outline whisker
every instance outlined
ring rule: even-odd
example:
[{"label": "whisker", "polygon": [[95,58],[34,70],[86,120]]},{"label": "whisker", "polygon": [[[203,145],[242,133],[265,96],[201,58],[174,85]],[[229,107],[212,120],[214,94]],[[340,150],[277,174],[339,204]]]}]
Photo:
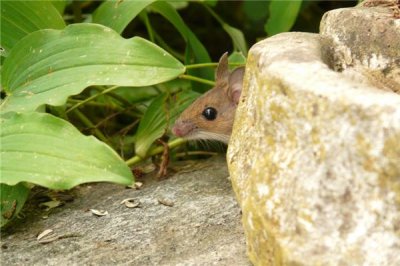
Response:
[{"label": "whisker", "polygon": [[200,132],[196,132],[195,136],[193,136],[193,138],[200,139],[215,140],[220,141],[226,143],[229,141],[229,136],[227,135],[215,133],[202,131],[198,131]]}]

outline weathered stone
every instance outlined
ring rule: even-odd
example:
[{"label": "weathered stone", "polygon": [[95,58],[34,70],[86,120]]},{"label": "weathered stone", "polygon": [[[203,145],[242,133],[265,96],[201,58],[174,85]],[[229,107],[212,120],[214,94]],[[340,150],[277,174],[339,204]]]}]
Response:
[{"label": "weathered stone", "polygon": [[333,71],[325,64],[319,35],[303,33],[287,33],[274,36],[253,46],[249,53],[241,101],[237,111],[232,135],[228,150],[228,164],[234,188],[243,211],[243,221],[248,244],[248,253],[254,265],[400,265],[400,95],[373,87],[368,79],[349,68],[341,73]]},{"label": "weathered stone", "polygon": [[400,11],[399,7],[395,8],[381,7],[360,7],[356,8],[346,8],[334,10],[326,13],[321,20],[320,29],[320,34],[329,45],[324,45],[325,52],[325,56],[329,55],[329,65],[336,70],[341,71],[350,67],[356,69],[366,75],[375,86],[385,89],[400,92],[400,19],[395,17],[396,10]]},{"label": "weathered stone", "polygon": [[[158,182],[146,176],[141,190],[134,190],[111,184],[95,184],[80,186],[74,190],[77,196],[73,202],[52,210],[47,219],[42,218],[43,214],[36,209],[31,213],[24,213],[27,217],[19,224],[15,225],[6,232],[2,232],[0,265],[178,265],[250,265],[245,253],[245,241],[240,219],[241,214],[231,188],[224,157],[215,158],[202,162],[185,162],[176,167],[178,173],[168,179]],[[46,229],[50,229],[61,238],[47,244],[40,244],[35,237]],[[140,203],[138,208],[128,208],[120,202],[128,198],[133,198]],[[88,209],[106,210],[109,214],[99,217],[92,214]],[[171,208],[167,203],[174,203]]]}]

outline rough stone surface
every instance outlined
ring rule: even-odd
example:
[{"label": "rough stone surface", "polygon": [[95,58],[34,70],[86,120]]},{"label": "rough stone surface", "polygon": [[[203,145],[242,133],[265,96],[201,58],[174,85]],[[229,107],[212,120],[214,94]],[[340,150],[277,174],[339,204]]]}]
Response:
[{"label": "rough stone surface", "polygon": [[325,56],[329,56],[330,60],[329,64],[336,70],[341,71],[350,67],[355,68],[364,74],[373,82],[375,86],[393,91],[400,92],[400,19],[395,17],[396,10],[400,11],[399,7],[395,8],[381,7],[360,7],[356,8],[348,8],[333,10],[324,14],[320,26],[320,34],[327,43],[324,47],[326,50]]},{"label": "rough stone surface", "polygon": [[[25,220],[2,234],[1,265],[250,265],[245,252],[246,246],[240,220],[241,215],[230,184],[225,160],[222,156],[203,162],[184,162],[173,177],[159,182],[146,178],[145,183],[141,190],[126,189],[120,186],[108,184],[83,185],[74,191],[78,195],[74,201],[54,210],[46,220],[42,218],[43,214],[29,214]],[[37,235],[46,229],[53,229],[55,234],[66,237],[47,244],[40,244],[36,239]],[[119,203],[126,198],[134,198],[139,201],[141,208],[129,209]],[[100,209],[108,211],[109,215],[96,218],[88,209]],[[158,199],[173,202],[173,208],[158,203]]]},{"label": "rough stone surface", "polygon": [[325,63],[319,34],[295,33],[286,33],[274,36],[253,46],[249,53],[241,101],[237,111],[232,135],[228,150],[228,165],[233,185],[243,211],[243,219],[250,258],[255,265],[400,265],[400,95],[374,87],[368,79],[350,69],[340,73],[334,71]]}]

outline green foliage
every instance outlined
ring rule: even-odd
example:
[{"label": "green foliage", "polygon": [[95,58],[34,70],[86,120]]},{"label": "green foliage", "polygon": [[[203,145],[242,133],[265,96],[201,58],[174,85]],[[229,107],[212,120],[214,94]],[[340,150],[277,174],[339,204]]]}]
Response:
[{"label": "green foliage", "polygon": [[211,87],[216,63],[212,63],[211,55],[216,62],[223,52],[231,50],[230,62],[232,67],[245,63],[248,47],[259,38],[290,30],[303,10],[318,5],[307,1],[202,1],[165,1],[161,0],[121,1],[15,1],[1,0],[1,75],[2,97],[0,105],[1,143],[0,181],[2,226],[17,215],[27,198],[33,184],[53,189],[69,189],[82,183],[105,181],[128,185],[135,180],[128,166],[163,152],[163,146],[156,141],[160,138],[169,139],[168,145],[171,149],[181,146],[185,142],[170,135],[169,129],[180,112],[190,104],[198,95]]},{"label": "green foliage", "polygon": [[142,0],[140,1],[108,1],[101,4],[96,10],[93,14],[93,22],[96,23],[101,24],[113,29],[120,34],[121,34],[128,24],[145,8],[150,4],[157,0]]},{"label": "green foliage", "polygon": [[153,142],[161,137],[168,132],[169,126],[173,124],[179,114],[200,95],[195,92],[189,91],[173,96],[165,93],[161,94],[152,101],[140,122],[136,135],[136,145],[135,150],[136,154],[144,158]]},{"label": "green foliage", "polygon": [[[178,13],[169,3],[162,1],[158,1],[151,6],[153,10],[159,13],[165,18],[177,29],[184,39],[187,45],[186,50],[186,54],[185,61],[187,64],[194,63],[201,63],[210,62],[211,60],[206,49],[196,36],[186,25]],[[209,69],[206,68],[196,72],[198,74],[202,77],[212,79],[213,77],[213,72]],[[193,57],[193,60],[190,59]]]},{"label": "green foliage", "polygon": [[[185,64],[210,62],[211,60],[206,49],[198,39],[194,33],[188,28],[176,10],[172,6],[170,3],[162,1],[148,0],[146,1],[142,1],[136,2],[132,1],[116,2],[111,2],[111,1],[103,3],[94,14],[93,18],[93,22],[108,26],[120,33],[145,7],[149,6],[149,10],[159,13],[173,25],[179,32],[184,39],[187,45],[186,50],[187,55],[185,59]],[[209,69],[201,69],[193,72],[192,74],[196,74],[204,78],[212,79],[214,73]],[[148,25],[150,37],[152,37],[153,30],[150,25]]]},{"label": "green foliage", "polygon": [[275,0],[271,0],[269,5],[270,11],[270,16],[265,26],[265,29],[269,36],[271,36],[281,32],[288,31],[292,28],[299,13],[302,2],[302,0],[289,1]]},{"label": "green foliage", "polygon": [[61,29],[65,27],[65,23],[60,14],[51,2],[47,1],[1,1],[1,46],[4,50],[3,54],[7,55],[12,47],[21,39],[28,34],[41,29]]},{"label": "green foliage", "polygon": [[79,93],[85,88],[92,85],[145,86],[156,84],[175,78],[184,72],[184,66],[178,61],[156,45],[139,37],[126,40],[108,28],[100,25],[83,23],[70,25],[63,30],[43,30],[34,32],[16,45],[5,61],[2,71],[2,85],[5,92],[9,95],[0,107],[1,112],[14,111],[33,111],[42,104],[48,104],[58,106],[64,104],[69,96]]},{"label": "green foliage", "polygon": [[2,183],[9,185],[15,185],[21,182],[28,182],[54,189],[69,189],[79,184],[89,182],[110,181],[126,185],[132,184],[131,171],[127,166],[111,148],[92,136],[83,136],[76,128],[66,121],[46,113],[32,112],[17,113],[9,112],[1,118],[1,150],[2,158],[1,163]]},{"label": "green foliage", "polygon": [[222,20],[212,9],[206,6],[205,6],[210,13],[221,25],[224,30],[230,37],[232,41],[235,50],[240,52],[244,55],[247,55],[247,46],[243,33],[238,29],[229,25]]},{"label": "green foliage", "polygon": [[[230,64],[240,65],[244,65],[246,62],[246,57],[240,52],[233,52],[229,57],[228,59]],[[233,69],[235,67],[230,67],[230,69]]]},{"label": "green foliage", "polygon": [[63,14],[66,7],[68,3],[66,3],[70,0],[50,0],[53,5],[58,11],[61,14]]},{"label": "green foliage", "polygon": [[0,183],[0,226],[2,227],[10,221],[15,218],[22,208],[29,195],[30,189],[24,183],[20,183],[16,185],[12,186]]}]

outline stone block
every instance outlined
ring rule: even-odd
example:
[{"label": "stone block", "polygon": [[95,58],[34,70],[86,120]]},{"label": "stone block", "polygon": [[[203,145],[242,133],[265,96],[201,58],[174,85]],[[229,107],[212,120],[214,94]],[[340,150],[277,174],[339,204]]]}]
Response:
[{"label": "stone block", "polygon": [[250,48],[241,100],[237,110],[232,136],[229,144],[227,158],[233,186],[243,212],[243,220],[248,246],[248,254],[254,265],[400,265],[400,95],[377,87],[362,73],[347,66],[339,72],[333,69],[326,55],[326,36],[308,33],[282,33],[265,40]]}]

